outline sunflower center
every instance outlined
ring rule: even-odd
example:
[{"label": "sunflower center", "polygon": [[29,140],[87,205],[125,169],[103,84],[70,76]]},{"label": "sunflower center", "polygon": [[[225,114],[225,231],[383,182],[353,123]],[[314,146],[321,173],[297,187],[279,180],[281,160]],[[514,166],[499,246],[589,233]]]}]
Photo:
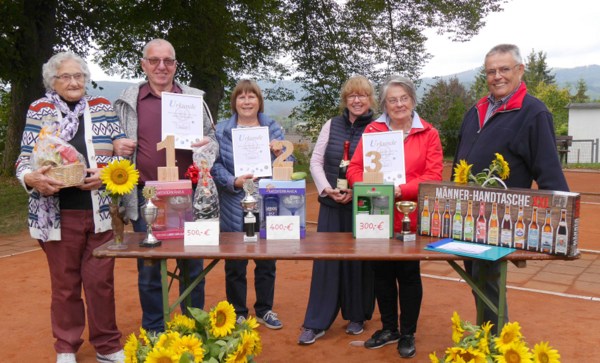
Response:
[{"label": "sunflower center", "polygon": [[547,363],[551,361],[550,360],[548,356],[544,351],[543,353],[539,354],[538,357],[539,362],[543,363]]},{"label": "sunflower center", "polygon": [[126,184],[128,180],[128,174],[126,170],[122,169],[115,169],[111,174],[111,180],[114,184],[121,185]]},{"label": "sunflower center", "polygon": [[506,362],[509,363],[517,363],[521,362],[521,358],[520,354],[513,350],[509,350],[506,354]]},{"label": "sunflower center", "polygon": [[221,327],[225,324],[226,320],[226,315],[221,312],[218,312],[216,315],[216,325],[219,327]]}]

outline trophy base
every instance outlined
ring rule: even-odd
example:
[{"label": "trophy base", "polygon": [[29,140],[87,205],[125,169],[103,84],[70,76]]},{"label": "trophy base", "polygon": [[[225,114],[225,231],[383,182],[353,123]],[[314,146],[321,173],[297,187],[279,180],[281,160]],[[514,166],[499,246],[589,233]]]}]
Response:
[{"label": "trophy base", "polygon": [[151,241],[145,240],[139,243],[140,248],[141,247],[144,247],[151,248],[160,246],[163,243],[159,240]]},{"label": "trophy base", "polygon": [[404,242],[415,242],[416,240],[416,234],[414,233],[402,234],[404,233],[398,233],[396,236],[397,239]]},{"label": "trophy base", "polygon": [[258,235],[254,234],[256,235],[250,236],[244,235],[244,242],[257,242],[258,240]]}]

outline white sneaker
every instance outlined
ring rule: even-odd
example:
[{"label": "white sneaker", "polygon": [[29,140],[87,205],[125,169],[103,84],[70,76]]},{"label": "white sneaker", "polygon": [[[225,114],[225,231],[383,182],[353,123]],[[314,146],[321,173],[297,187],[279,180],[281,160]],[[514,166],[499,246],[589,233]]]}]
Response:
[{"label": "white sneaker", "polygon": [[74,353],[58,353],[56,363],[77,363],[76,358],[76,354]]},{"label": "white sneaker", "polygon": [[124,363],[125,359],[124,350],[123,351],[122,349],[118,351],[113,353],[104,355],[97,353],[96,356],[98,362],[101,363]]}]

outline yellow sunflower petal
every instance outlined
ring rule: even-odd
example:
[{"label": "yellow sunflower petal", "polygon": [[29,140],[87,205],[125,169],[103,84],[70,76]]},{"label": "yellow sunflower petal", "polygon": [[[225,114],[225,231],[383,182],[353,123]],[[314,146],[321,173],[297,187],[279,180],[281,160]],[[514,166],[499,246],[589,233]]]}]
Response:
[{"label": "yellow sunflower petal", "polygon": [[534,363],[560,363],[560,355],[557,350],[550,347],[548,342],[542,342],[535,345],[534,348]]},{"label": "yellow sunflower petal", "polygon": [[102,181],[106,186],[107,191],[112,194],[123,195],[131,192],[138,181],[139,173],[135,168],[135,166],[128,160],[124,159],[122,160],[114,160],[102,169],[100,177]]},{"label": "yellow sunflower petal", "polygon": [[213,308],[209,314],[211,325],[211,334],[217,337],[223,337],[231,333],[231,331],[235,328],[236,318],[234,306],[226,301],[220,301],[215,308]]}]

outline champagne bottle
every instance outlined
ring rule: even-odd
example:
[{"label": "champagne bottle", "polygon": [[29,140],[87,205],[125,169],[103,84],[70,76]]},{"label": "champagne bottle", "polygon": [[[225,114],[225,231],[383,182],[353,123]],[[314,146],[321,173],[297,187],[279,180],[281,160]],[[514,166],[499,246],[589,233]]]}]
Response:
[{"label": "champagne bottle", "polygon": [[451,233],[451,217],[449,205],[449,200],[446,200],[445,207],[443,215],[442,230],[442,237],[445,238],[449,238]]},{"label": "champagne bottle", "polygon": [[501,236],[500,245],[504,247],[512,247],[512,222],[510,210],[510,204],[505,204],[505,210],[501,228]]},{"label": "champagne bottle", "polygon": [[459,198],[456,202],[455,212],[454,214],[453,221],[452,234],[452,238],[456,240],[462,240],[463,218],[461,212],[461,201]]},{"label": "champagne bottle", "polygon": [[438,237],[442,236],[441,235],[441,216],[439,210],[439,201],[437,197],[436,197],[434,201],[434,208],[432,217],[431,222],[431,236]]},{"label": "champagne bottle", "polygon": [[544,225],[542,226],[541,239],[540,248],[540,252],[547,253],[552,253],[553,235],[553,229],[551,221],[551,213],[550,209],[546,209],[546,215]]},{"label": "champagne bottle", "polygon": [[476,242],[479,243],[486,243],[487,231],[487,225],[485,215],[485,202],[481,201],[479,205],[479,214],[476,223]]},{"label": "champagne bottle", "polygon": [[473,201],[469,200],[468,203],[467,211],[464,222],[464,240],[470,242],[474,241],[474,218],[472,212],[473,205]]},{"label": "champagne bottle", "polygon": [[525,249],[525,225],[523,219],[523,207],[519,206],[517,221],[515,222],[514,235],[514,242],[513,247],[519,249]]},{"label": "champagne bottle", "polygon": [[555,253],[560,254],[567,255],[567,248],[568,234],[566,218],[566,209],[561,209],[561,218],[559,224],[557,228],[556,234]]},{"label": "champagne bottle", "polygon": [[498,245],[499,241],[499,224],[497,212],[497,204],[495,201],[492,205],[492,210],[489,221],[488,230],[488,244],[493,245]]},{"label": "champagne bottle", "polygon": [[340,162],[339,166],[338,175],[336,186],[337,189],[344,190],[348,189],[348,181],[346,175],[348,166],[350,162],[349,157],[349,153],[350,143],[347,139],[344,143],[344,148],[343,157]]},{"label": "champagne bottle", "polygon": [[537,222],[537,207],[534,206],[532,212],[532,217],[531,221],[529,225],[527,241],[527,249],[531,251],[538,251],[539,247],[539,239],[540,235],[539,226]]},{"label": "champagne bottle", "polygon": [[421,215],[420,228],[421,226],[421,235],[430,235],[431,231],[430,230],[430,216],[428,202],[428,196],[424,196],[424,202],[423,209]]}]

